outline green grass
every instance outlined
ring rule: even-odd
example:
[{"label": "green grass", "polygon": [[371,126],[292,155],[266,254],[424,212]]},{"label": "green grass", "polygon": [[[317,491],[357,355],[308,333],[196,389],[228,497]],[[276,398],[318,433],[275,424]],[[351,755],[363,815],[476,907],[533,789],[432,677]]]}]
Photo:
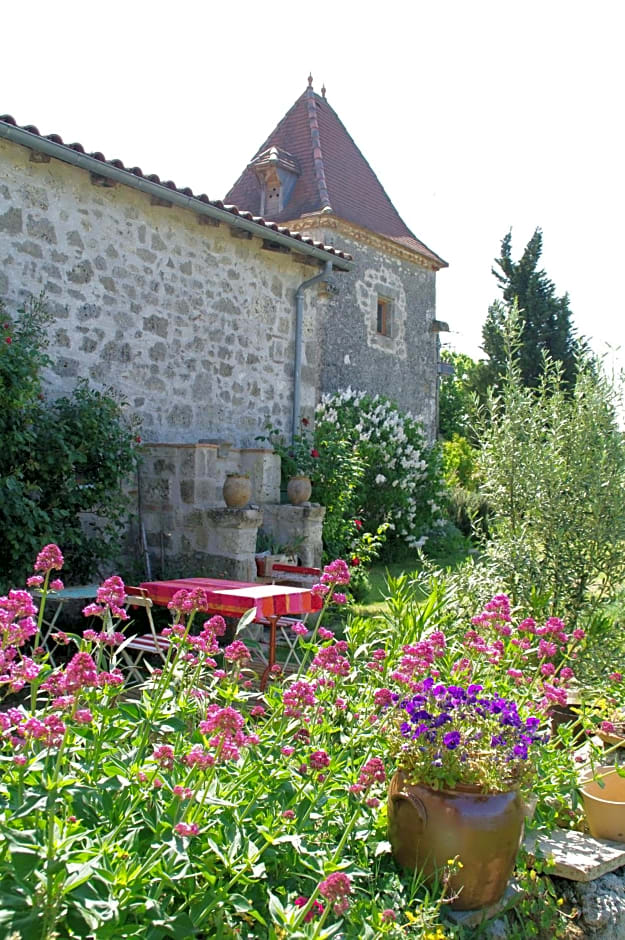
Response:
[{"label": "green grass", "polygon": [[[375,616],[384,612],[386,606],[387,584],[388,574],[395,578],[402,574],[417,575],[423,568],[421,556],[417,553],[406,552],[399,560],[375,564],[369,572],[370,588],[365,596],[350,609],[358,616]],[[464,560],[473,549],[472,543],[455,530],[431,541],[428,545],[428,557],[437,566],[443,568],[454,568]]]}]

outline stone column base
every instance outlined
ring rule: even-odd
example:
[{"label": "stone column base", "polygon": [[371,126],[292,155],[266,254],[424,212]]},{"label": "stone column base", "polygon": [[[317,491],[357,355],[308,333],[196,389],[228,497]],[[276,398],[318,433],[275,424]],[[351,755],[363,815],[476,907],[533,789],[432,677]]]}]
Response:
[{"label": "stone column base", "polygon": [[263,529],[278,543],[285,545],[292,545],[302,539],[295,552],[304,566],[320,567],[322,558],[322,528],[326,508],[318,504],[308,503],[297,506],[286,504],[267,504],[263,504]]}]

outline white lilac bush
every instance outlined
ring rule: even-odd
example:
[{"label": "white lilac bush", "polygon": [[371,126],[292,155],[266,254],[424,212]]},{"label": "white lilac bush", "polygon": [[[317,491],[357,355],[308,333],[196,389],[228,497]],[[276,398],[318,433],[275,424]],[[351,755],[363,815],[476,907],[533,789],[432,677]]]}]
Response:
[{"label": "white lilac bush", "polygon": [[319,450],[335,439],[349,440],[359,456],[364,470],[358,493],[359,512],[367,528],[374,532],[381,523],[389,522],[396,536],[412,548],[422,548],[429,532],[444,525],[441,513],[443,486],[439,449],[427,443],[421,421],[413,415],[401,411],[395,403],[380,395],[374,396],[348,388],[331,395],[324,395],[316,410],[315,442]]}]

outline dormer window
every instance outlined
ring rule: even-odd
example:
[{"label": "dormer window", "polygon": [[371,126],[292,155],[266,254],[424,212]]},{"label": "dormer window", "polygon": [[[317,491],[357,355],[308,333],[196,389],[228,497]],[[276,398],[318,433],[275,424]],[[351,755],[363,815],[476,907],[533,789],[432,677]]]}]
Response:
[{"label": "dormer window", "polygon": [[270,219],[276,218],[285,210],[300,172],[298,162],[289,154],[273,146],[255,158],[250,165],[255,174],[260,186],[260,215]]}]

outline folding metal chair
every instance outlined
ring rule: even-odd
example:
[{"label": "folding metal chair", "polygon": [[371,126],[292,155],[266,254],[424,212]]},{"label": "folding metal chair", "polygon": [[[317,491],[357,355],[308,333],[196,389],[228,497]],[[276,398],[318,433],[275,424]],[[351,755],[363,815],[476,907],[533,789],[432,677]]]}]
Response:
[{"label": "folding metal chair", "polygon": [[158,636],[153,620],[151,611],[153,603],[144,589],[126,585],[126,607],[137,607],[145,610],[150,629],[150,633],[133,636],[126,640],[121,649],[121,653],[127,665],[129,675],[136,681],[140,683],[144,681],[145,675],[139,668],[144,655],[158,655],[164,663],[171,643],[167,638]]}]

